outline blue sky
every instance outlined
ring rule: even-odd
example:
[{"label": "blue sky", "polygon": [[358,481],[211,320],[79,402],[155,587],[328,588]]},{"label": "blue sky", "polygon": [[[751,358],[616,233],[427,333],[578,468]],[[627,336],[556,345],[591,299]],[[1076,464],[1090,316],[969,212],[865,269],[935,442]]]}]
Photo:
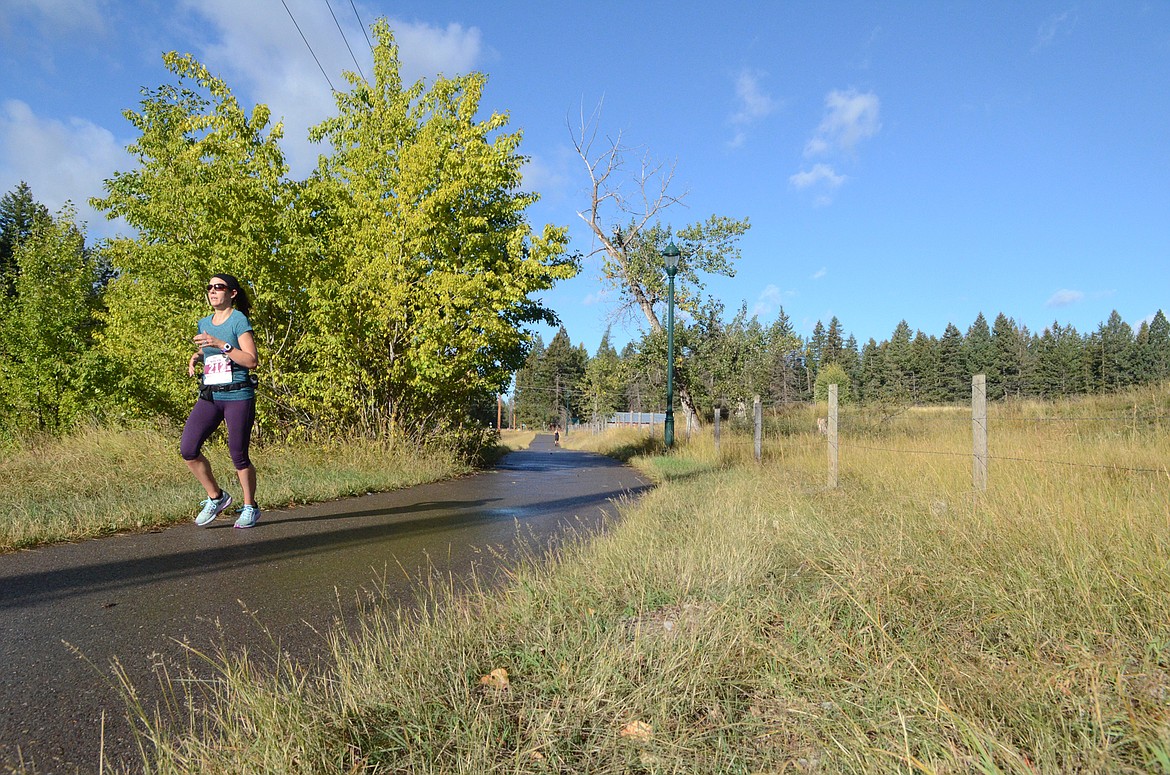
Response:
[{"label": "blue sky", "polygon": [[[395,29],[408,79],[478,70],[490,76],[483,109],[507,112],[524,135],[525,186],[542,193],[530,220],[571,226],[573,248],[589,256],[596,248],[576,213],[589,205],[585,166],[573,149],[569,130],[602,104],[599,128],[675,168],[674,191],[688,196],[664,216],[676,228],[716,214],[751,220],[735,278],[713,278],[708,287],[733,312],[742,304],[770,324],[781,305],[801,335],[835,315],[859,341],[887,339],[899,321],[940,337],[948,321],[965,331],[978,314],[1007,314],[1037,333],[1055,321],[1092,332],[1115,309],[1133,326],[1170,306],[1170,7],[1167,0],[831,2],[496,2],[285,0],[325,71],[323,75],[281,0],[6,0],[0,8],[0,191],[27,180],[38,199],[56,210],[67,198],[79,204],[93,240],[117,229],[83,206],[112,172],[130,165],[123,148],[135,138],[121,111],[137,107],[141,89],[168,82],[162,51],[190,52],[227,81],[243,104],[267,103],[286,124],[285,149],[297,178],[308,174],[317,150],[305,140],[305,128],[332,112],[329,82],[342,87],[341,71],[355,68],[346,40],[368,75],[370,56],[359,24],[384,15]],[[594,352],[607,324],[618,346],[639,334],[638,319],[614,318],[594,255],[578,277],[546,295],[574,341]]]}]

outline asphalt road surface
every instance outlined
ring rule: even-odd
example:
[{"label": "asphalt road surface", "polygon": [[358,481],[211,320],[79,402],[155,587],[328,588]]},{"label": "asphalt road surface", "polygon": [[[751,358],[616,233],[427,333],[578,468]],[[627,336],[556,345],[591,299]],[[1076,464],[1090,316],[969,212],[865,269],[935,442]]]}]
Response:
[{"label": "asphalt road surface", "polygon": [[529,449],[508,454],[496,468],[473,476],[391,492],[265,513],[253,530],[235,530],[227,513],[205,529],[191,523],[158,532],[111,537],[0,556],[0,772],[24,763],[29,773],[97,773],[103,749],[107,761],[134,767],[140,760],[111,667],[115,658],[151,708],[159,694],[155,665],[186,663],[182,641],[206,653],[220,644],[262,655],[275,643],[304,663],[324,652],[324,633],[356,612],[359,599],[374,591],[409,606],[414,600],[420,577],[429,572],[462,579],[473,571],[487,576],[521,546],[546,550],[570,527],[592,531],[616,514],[612,499],[641,493],[649,484],[632,469],[597,455],[554,448],[551,436],[539,436]]}]

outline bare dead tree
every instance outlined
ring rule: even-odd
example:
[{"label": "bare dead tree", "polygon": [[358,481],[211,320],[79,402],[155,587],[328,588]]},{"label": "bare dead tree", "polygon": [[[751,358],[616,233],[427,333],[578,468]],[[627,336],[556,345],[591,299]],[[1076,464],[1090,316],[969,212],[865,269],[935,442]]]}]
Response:
[{"label": "bare dead tree", "polygon": [[[589,256],[602,254],[603,276],[619,293],[619,313],[634,307],[639,308],[653,332],[664,330],[655,306],[665,297],[666,285],[658,244],[670,236],[662,230],[660,224],[664,211],[683,202],[687,192],[676,195],[671,192],[676,165],[653,160],[647,152],[640,153],[635,171],[628,170],[626,158],[639,152],[623,144],[621,135],[599,142],[600,106],[588,117],[582,112],[579,130],[569,127],[574,148],[586,167],[590,182],[589,206],[577,213],[588,227],[599,245]],[[682,407],[698,423],[699,418],[685,375],[675,370],[675,382]]]}]

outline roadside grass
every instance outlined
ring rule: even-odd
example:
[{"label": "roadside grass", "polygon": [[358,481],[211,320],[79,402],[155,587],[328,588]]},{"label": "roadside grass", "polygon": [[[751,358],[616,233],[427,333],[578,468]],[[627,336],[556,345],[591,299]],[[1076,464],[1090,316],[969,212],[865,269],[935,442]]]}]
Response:
[{"label": "roadside grass", "polygon": [[[91,428],[60,440],[36,440],[0,454],[0,481],[5,482],[0,501],[0,552],[127,531],[154,529],[192,519],[204,495],[176,451],[178,432],[167,429],[112,430]],[[298,444],[266,444],[252,447],[260,478],[258,497],[261,508],[281,507],[403,487],[445,478],[469,471],[469,467],[441,449],[419,450],[404,444],[391,447],[358,439],[326,445]],[[204,448],[223,487],[238,496],[238,483],[221,435]]]},{"label": "roadside grass", "polygon": [[[264,671],[240,651],[202,655],[219,670],[215,681],[181,681],[182,691],[197,692],[187,730],[143,721],[146,772],[415,772],[419,773],[914,772],[935,773],[1170,772],[1170,487],[1164,463],[1170,450],[1162,422],[1170,403],[1164,389],[1121,399],[992,407],[992,472],[987,492],[971,491],[969,424],[961,411],[910,411],[888,421],[861,424],[842,443],[840,488],[825,488],[825,447],[810,409],[768,439],[764,464],[752,460],[751,439],[730,435],[719,446],[699,434],[664,457],[653,450],[629,458],[663,482],[601,534],[570,543],[549,560],[523,562],[502,588],[462,587],[421,579],[419,606],[409,611],[370,608],[356,626],[333,635],[332,669],[311,676],[285,660]],[[628,455],[631,439],[621,433],[579,443]],[[1130,398],[1145,414],[1122,428],[1115,420]]]},{"label": "roadside grass", "polygon": [[535,431],[527,430],[520,430],[502,429],[500,432],[500,445],[510,451],[526,449],[534,440],[537,435]]}]

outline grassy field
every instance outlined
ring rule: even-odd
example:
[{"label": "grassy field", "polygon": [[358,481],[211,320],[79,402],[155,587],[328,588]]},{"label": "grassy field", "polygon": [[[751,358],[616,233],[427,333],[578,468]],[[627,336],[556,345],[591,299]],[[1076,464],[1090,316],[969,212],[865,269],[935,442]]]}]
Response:
[{"label": "grassy field", "polygon": [[970,421],[962,410],[905,411],[889,417],[854,411],[842,418],[841,487],[826,489],[826,451],[811,408],[772,419],[762,466],[753,462],[749,436],[725,435],[718,455],[709,435],[696,436],[665,456],[646,435],[572,436],[569,441],[630,459],[661,482],[604,535],[572,544],[550,561],[520,566],[503,589],[420,589],[421,609],[409,613],[371,608],[356,634],[334,636],[332,671],[310,677],[289,664],[262,669],[237,651],[203,656],[219,666],[215,682],[178,682],[194,703],[188,730],[154,728],[144,739],[148,772],[446,773],[919,772],[931,773],[1170,772],[1170,480],[1165,469],[1170,393],[1164,390],[1059,405],[1015,404],[992,406],[990,488],[978,495],[971,490]]},{"label": "grassy field", "polygon": [[[0,552],[121,532],[154,529],[192,519],[205,495],[178,455],[178,431],[142,430],[90,430],[61,440],[47,439],[0,452],[0,482],[5,482],[0,501]],[[469,467],[441,449],[422,451],[409,446],[388,447],[379,443],[358,440],[330,444],[269,444],[253,447],[252,457],[259,470],[258,502],[263,509],[331,499],[374,491],[383,491],[446,478],[468,471]],[[206,451],[221,485],[238,498],[240,488],[223,442],[209,444]],[[527,446],[521,437],[508,443]]]}]

